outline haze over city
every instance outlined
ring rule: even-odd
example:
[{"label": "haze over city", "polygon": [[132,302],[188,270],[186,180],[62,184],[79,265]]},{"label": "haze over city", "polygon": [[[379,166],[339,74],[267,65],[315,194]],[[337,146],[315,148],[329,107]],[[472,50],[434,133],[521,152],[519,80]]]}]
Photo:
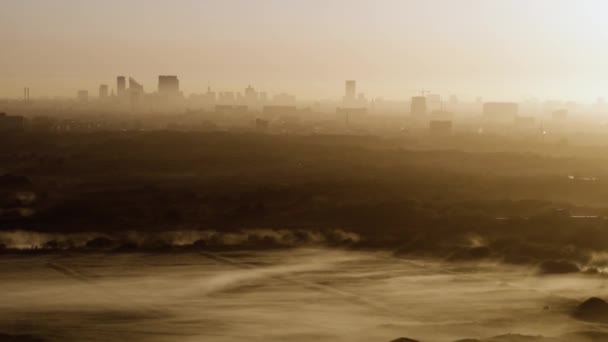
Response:
[{"label": "haze over city", "polygon": [[127,0],[2,0],[0,19],[0,342],[144,341],[149,342],[209,341],[214,342],[608,342],[608,91],[607,2],[597,0]]},{"label": "haze over city", "polygon": [[608,5],[602,0],[570,1],[566,0],[502,1],[465,0],[459,1],[385,0],[381,1],[313,0],[276,1],[216,0],[143,1],[5,0],[0,15],[0,40],[4,47],[0,60],[0,97],[18,98],[23,87],[30,87],[32,97],[72,96],[78,88],[94,91],[99,83],[111,83],[115,75],[123,74],[134,77],[144,84],[154,85],[157,74],[175,74],[180,76],[184,94],[204,92],[208,85],[218,89],[234,89],[250,83],[274,93],[288,92],[308,101],[341,96],[338,85],[345,79],[356,79],[365,85],[369,96],[406,101],[415,89],[425,88],[444,95],[457,94],[464,99],[483,98],[516,101],[531,97],[590,102],[607,95],[608,79],[606,38],[608,25],[603,16]]}]

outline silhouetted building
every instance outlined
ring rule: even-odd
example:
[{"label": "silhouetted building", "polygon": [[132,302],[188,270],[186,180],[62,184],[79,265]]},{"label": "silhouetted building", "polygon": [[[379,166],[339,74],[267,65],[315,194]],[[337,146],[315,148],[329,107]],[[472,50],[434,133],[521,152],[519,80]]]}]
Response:
[{"label": "silhouetted building", "polygon": [[250,105],[254,104],[258,102],[258,94],[255,90],[250,84],[245,90],[244,96],[245,98],[246,103]]},{"label": "silhouetted building", "polygon": [[175,95],[179,94],[180,90],[179,85],[179,79],[175,76],[162,75],[158,77],[158,93],[165,95]]},{"label": "silhouetted building", "polygon": [[343,103],[345,107],[349,107],[353,105],[356,101],[356,81],[354,80],[348,80],[346,81],[345,82],[345,94],[343,99]]},{"label": "silhouetted building", "polygon": [[117,89],[117,95],[120,97],[125,95],[126,93],[126,78],[123,76],[118,76],[117,79],[117,86],[116,91]]},{"label": "silhouetted building", "polygon": [[104,99],[108,97],[108,85],[103,84],[99,86],[99,97],[100,99]]},{"label": "silhouetted building", "polygon": [[518,113],[519,107],[517,103],[509,102],[489,102],[483,104],[483,116],[488,119],[497,120],[514,120]]},{"label": "silhouetted building", "polygon": [[429,124],[429,132],[434,135],[448,135],[452,133],[452,125],[453,127],[452,121],[446,120],[432,120]]},{"label": "silhouetted building", "polygon": [[87,90],[79,90],[77,93],[77,97],[78,101],[83,102],[87,102],[88,100],[88,95],[89,95]]},{"label": "silhouetted building", "polygon": [[142,84],[141,84],[131,77],[129,79],[129,99],[131,107],[131,110],[135,111],[140,109],[140,105],[141,105],[144,94],[144,89]]},{"label": "silhouetted building", "polygon": [[143,93],[144,91],[143,85],[136,81],[134,78],[130,77],[129,80],[129,88],[130,92],[134,92]]},{"label": "silhouetted building", "polygon": [[410,111],[411,115],[415,117],[422,117],[426,116],[427,112],[427,100],[425,96],[415,96],[411,98]]},{"label": "silhouetted building", "polygon": [[9,116],[5,113],[0,113],[0,132],[22,132],[24,129],[24,116]]}]

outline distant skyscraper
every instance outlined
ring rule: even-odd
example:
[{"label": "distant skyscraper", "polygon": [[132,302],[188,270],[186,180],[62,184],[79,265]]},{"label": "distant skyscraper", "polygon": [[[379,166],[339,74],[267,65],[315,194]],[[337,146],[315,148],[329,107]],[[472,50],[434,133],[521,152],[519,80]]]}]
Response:
[{"label": "distant skyscraper", "polygon": [[411,115],[416,117],[425,116],[427,113],[427,100],[425,96],[415,96],[411,98],[411,112],[410,110]]},{"label": "distant skyscraper", "polygon": [[117,79],[117,94],[119,97],[125,95],[126,91],[126,78],[123,76],[118,76]]},{"label": "distant skyscraper", "polygon": [[134,111],[138,110],[140,106],[140,104],[144,95],[144,90],[143,86],[134,79],[130,77],[129,78],[129,88],[128,90],[129,98],[131,106],[131,110]]},{"label": "distant skyscraper", "polygon": [[103,84],[99,86],[99,98],[102,99],[107,98],[108,94],[108,85]]},{"label": "distant skyscraper", "polygon": [[356,81],[354,80],[349,80],[345,81],[345,96],[348,98],[355,98],[356,94]]},{"label": "distant skyscraper", "polygon": [[356,81],[354,80],[349,80],[345,81],[345,94],[343,100],[344,106],[347,107],[352,106],[356,101]]},{"label": "distant skyscraper", "polygon": [[129,89],[131,93],[137,92],[138,93],[143,93],[144,91],[143,85],[142,85],[133,78],[131,76],[129,79]]},{"label": "distant skyscraper", "polygon": [[166,95],[178,95],[180,90],[179,85],[179,80],[176,76],[162,75],[158,77],[158,93]]}]

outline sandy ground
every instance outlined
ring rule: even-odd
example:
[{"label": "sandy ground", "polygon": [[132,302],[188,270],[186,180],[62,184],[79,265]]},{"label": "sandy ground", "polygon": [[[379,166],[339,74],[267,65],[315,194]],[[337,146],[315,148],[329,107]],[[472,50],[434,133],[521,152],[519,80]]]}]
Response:
[{"label": "sandy ground", "polygon": [[574,320],[568,314],[569,309],[591,296],[608,297],[605,278],[598,276],[537,276],[532,269],[494,264],[446,264],[434,261],[397,259],[387,254],[311,249],[289,251],[170,254],[77,254],[29,256],[5,255],[0,258],[0,332],[12,334],[33,334],[55,341],[387,341],[402,336],[428,341],[451,341],[463,338],[481,338],[510,333],[553,336],[580,330],[602,329],[595,325]]}]

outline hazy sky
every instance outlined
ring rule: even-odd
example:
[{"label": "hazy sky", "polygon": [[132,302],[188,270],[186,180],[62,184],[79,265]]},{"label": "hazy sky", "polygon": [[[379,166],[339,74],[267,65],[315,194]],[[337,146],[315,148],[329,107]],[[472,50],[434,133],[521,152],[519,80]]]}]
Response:
[{"label": "hazy sky", "polygon": [[357,79],[360,89],[369,95],[401,100],[413,95],[416,89],[425,88],[445,95],[454,94],[471,98],[477,95],[495,99],[519,99],[526,96],[590,100],[608,93],[608,1],[600,0],[157,0],[0,0],[0,97],[19,97],[25,84],[30,86],[32,97],[44,95],[74,96],[78,88],[95,92],[100,83],[108,83],[114,88],[116,74],[132,76],[144,84],[147,91],[156,90],[158,74],[177,74],[186,93],[204,91],[209,84],[217,90],[240,89],[250,84],[273,93],[284,91],[298,94],[301,98],[336,97],[342,95],[344,79]]}]

